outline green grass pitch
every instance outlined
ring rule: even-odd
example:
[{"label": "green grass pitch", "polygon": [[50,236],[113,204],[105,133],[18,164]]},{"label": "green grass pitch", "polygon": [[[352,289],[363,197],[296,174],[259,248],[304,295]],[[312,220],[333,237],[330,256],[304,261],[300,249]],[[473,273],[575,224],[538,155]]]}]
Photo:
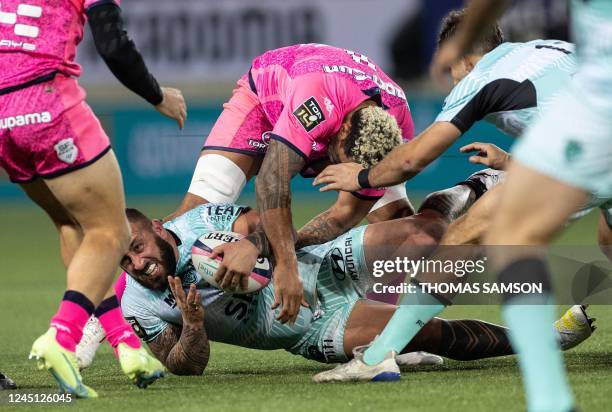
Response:
[{"label": "green grass pitch", "polygon": [[[451,410],[490,411],[524,411],[524,399],[515,359],[511,357],[483,361],[465,362],[448,361],[442,367],[417,369],[403,374],[401,382],[388,384],[338,384],[321,386],[311,383],[310,376],[330,366],[306,360],[283,351],[257,351],[213,343],[209,367],[202,377],[185,377],[169,376],[146,390],[140,390],[130,384],[121,372],[107,344],[101,350],[92,367],[84,372],[85,381],[99,392],[100,399],[92,401],[79,401],[74,405],[43,408],[73,408],[91,411],[128,411],[143,410],[194,411],[445,411]],[[28,204],[4,202],[0,210],[0,269],[2,274],[0,288],[0,370],[12,376],[23,389],[48,392],[56,389],[49,373],[37,371],[27,356],[32,341],[47,329],[50,316],[54,313],[65,286],[64,271],[60,261],[55,231],[43,212]],[[591,313],[598,318],[599,328],[591,339],[565,355],[572,385],[583,411],[611,410],[609,391],[612,379],[612,307],[591,307]],[[571,244],[595,244],[596,216],[589,216],[571,227],[560,241]],[[453,307],[442,314],[449,318],[478,318],[494,322],[500,322],[498,307]],[[161,216],[169,212],[174,204],[166,201],[142,200],[131,203],[153,216]],[[295,202],[295,225],[301,225],[326,205]],[[0,403],[0,409],[25,410],[41,406],[10,406]]]}]

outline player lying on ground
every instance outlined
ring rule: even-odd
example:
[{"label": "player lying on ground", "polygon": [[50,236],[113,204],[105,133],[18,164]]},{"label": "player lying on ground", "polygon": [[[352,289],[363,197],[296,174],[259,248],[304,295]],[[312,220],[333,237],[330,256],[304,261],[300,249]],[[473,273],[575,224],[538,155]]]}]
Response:
[{"label": "player lying on ground", "polygon": [[[340,193],[337,202],[300,230],[296,240],[292,230],[290,179],[299,172],[304,176],[315,176],[326,164],[354,161],[366,167],[373,165],[400,143],[413,137],[413,125],[405,94],[399,86],[365,55],[321,44],[302,44],[270,51],[254,59],[249,72],[242,77],[207,139],[195,169],[191,185],[180,207],[172,216],[177,216],[204,202],[227,203],[235,202],[247,181],[256,175],[257,204],[261,213],[262,227],[272,244],[276,259],[275,305],[280,305],[279,319],[283,322],[296,320],[302,298],[302,288],[297,272],[294,243],[301,246],[323,243],[335,238],[356,225],[367,215],[371,222],[413,214],[403,185],[389,189],[383,198],[384,190],[360,190],[352,194]],[[249,247],[247,239],[226,249],[227,272],[218,274],[231,282],[253,268],[245,268],[239,257],[241,248]]]},{"label": "player lying on ground", "polygon": [[[216,231],[231,231],[247,235],[259,225],[258,212],[233,204],[208,204],[199,207],[169,222],[151,221],[138,211],[128,209],[127,214],[132,230],[131,248],[122,261],[122,266],[129,274],[121,304],[124,315],[152,350],[171,372],[178,374],[202,374],[210,357],[208,339],[258,349],[284,349],[311,359],[326,362],[345,362],[352,356],[353,350],[373,339],[382,329],[397,307],[365,299],[365,292],[374,261],[403,256],[418,258],[435,246],[446,227],[446,217],[434,210],[425,210],[413,217],[359,227],[333,241],[321,245],[305,247],[297,251],[299,271],[309,307],[301,307],[297,321],[293,324],[279,322],[273,307],[273,282],[255,295],[233,295],[204,283],[191,264],[191,246],[201,235]],[[430,321],[403,352],[422,350],[459,360],[467,360],[512,354],[505,328],[476,320],[450,321],[435,318]],[[565,344],[569,347],[588,337],[576,326],[576,333],[565,336]],[[267,251],[263,249],[255,252],[253,258]],[[390,357],[387,362],[395,364],[394,358]],[[589,323],[582,314],[581,321]]]},{"label": "player lying on ground", "polygon": [[117,355],[123,371],[136,385],[144,387],[162,375],[163,369],[158,361],[148,354],[121,315],[117,300],[110,290],[118,262],[128,246],[129,229],[124,216],[124,198],[120,171],[108,139],[99,122],[85,101],[85,91],[76,83],[82,69],[75,62],[76,47],[83,37],[83,26],[88,20],[97,51],[117,78],[128,88],[152,104],[158,111],[183,125],[186,114],[184,101],[180,91],[160,87],[148,70],[140,54],[124,29],[118,1],[63,0],[25,4],[18,0],[3,0],[2,5],[3,22],[0,26],[0,120],[0,163],[12,181],[20,184],[25,193],[49,215],[58,230],[63,262],[67,269],[67,290],[47,332],[35,341],[31,351],[31,358],[36,358],[40,369],[49,369],[62,390],[78,397],[96,397],[96,392],[84,385],[76,366],[75,347],[81,338],[84,325],[95,310]]}]

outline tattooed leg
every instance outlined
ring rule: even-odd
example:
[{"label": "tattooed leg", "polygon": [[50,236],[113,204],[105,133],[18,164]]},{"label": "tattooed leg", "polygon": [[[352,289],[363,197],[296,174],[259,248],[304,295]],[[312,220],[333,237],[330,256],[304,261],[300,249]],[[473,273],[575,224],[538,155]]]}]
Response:
[{"label": "tattooed leg", "polygon": [[406,347],[403,352],[410,352],[422,350],[452,359],[464,361],[510,355],[514,353],[509,340],[507,328],[479,320],[446,320],[438,318],[434,318],[424,327]]}]

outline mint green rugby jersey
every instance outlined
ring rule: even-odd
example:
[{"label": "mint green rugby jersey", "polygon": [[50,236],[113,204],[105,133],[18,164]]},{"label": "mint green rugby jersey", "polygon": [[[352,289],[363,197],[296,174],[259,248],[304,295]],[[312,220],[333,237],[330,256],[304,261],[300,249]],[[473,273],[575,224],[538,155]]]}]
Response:
[{"label": "mint green rugby jersey", "polygon": [[546,108],[555,95],[567,86],[577,69],[575,48],[572,43],[555,40],[536,40],[525,43],[504,43],[483,56],[470,73],[455,86],[445,100],[443,108],[436,121],[452,122],[463,134],[476,122],[483,119],[492,123],[502,131],[513,137],[518,137]]},{"label": "mint green rugby jersey", "polygon": [[[210,340],[259,349],[271,349],[290,348],[304,336],[311,326],[314,316],[313,310],[301,306],[297,321],[293,324],[282,324],[275,319],[275,311],[271,309],[274,298],[273,281],[257,293],[246,295],[237,295],[226,293],[204,281],[194,268],[191,261],[191,247],[200,236],[213,231],[231,231],[234,223],[241,214],[247,211],[248,207],[231,204],[207,204],[198,207],[175,219],[164,224],[165,228],[173,233],[179,243],[179,256],[175,274],[182,278],[184,289],[195,283],[201,295],[201,302],[205,310],[204,325]],[[123,315],[144,341],[149,342],[153,340],[170,324],[182,325],[182,316],[169,289],[158,291],[145,288],[128,275],[125,290],[121,302]],[[298,262],[298,270],[304,286],[305,299],[310,303],[312,308],[317,307],[316,290],[316,282],[323,257],[306,254]]]}]

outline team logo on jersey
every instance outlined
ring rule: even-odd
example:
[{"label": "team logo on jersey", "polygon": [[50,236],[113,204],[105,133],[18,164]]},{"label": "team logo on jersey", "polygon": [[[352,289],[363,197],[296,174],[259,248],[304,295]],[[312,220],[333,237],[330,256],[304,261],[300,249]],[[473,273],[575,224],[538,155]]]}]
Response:
[{"label": "team logo on jersey", "polygon": [[309,132],[312,130],[325,120],[325,117],[322,110],[320,105],[314,97],[311,97],[298,107],[293,113],[294,115],[302,125],[307,132]]},{"label": "team logo on jersey", "polygon": [[67,138],[59,141],[54,147],[54,148],[59,159],[64,162],[70,164],[74,163],[78,155],[78,149],[74,143],[73,138]]}]

